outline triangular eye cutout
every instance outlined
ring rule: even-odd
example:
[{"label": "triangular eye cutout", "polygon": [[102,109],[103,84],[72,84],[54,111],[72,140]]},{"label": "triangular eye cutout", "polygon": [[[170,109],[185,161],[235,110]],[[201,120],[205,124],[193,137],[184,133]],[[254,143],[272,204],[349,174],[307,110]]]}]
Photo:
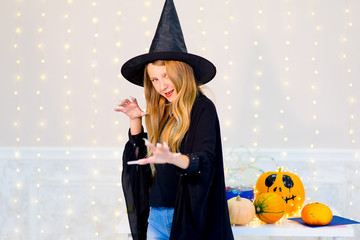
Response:
[{"label": "triangular eye cutout", "polygon": [[265,184],[267,187],[271,187],[274,183],[276,179],[277,175],[278,174],[271,174],[273,175],[269,175],[265,180]]},{"label": "triangular eye cutout", "polygon": [[290,189],[291,188],[294,186],[294,183],[291,177],[287,175],[283,175],[282,180],[284,184],[285,187]]}]

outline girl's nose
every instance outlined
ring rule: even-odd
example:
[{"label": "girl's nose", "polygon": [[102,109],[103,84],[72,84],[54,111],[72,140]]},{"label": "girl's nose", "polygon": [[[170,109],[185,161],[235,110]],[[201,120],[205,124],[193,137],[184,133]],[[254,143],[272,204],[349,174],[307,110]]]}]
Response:
[{"label": "girl's nose", "polygon": [[163,91],[167,89],[168,85],[167,80],[165,79],[161,79],[161,88]]}]

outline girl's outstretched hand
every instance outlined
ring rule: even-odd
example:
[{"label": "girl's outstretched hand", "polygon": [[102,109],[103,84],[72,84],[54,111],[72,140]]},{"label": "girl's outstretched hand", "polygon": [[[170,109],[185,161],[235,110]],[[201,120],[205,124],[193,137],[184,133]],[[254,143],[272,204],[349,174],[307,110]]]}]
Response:
[{"label": "girl's outstretched hand", "polygon": [[131,119],[139,118],[145,116],[146,114],[148,114],[141,110],[137,102],[136,98],[130,97],[131,98],[127,98],[122,101],[121,102],[115,109],[114,107],[114,111],[121,112],[122,112],[125,114]]},{"label": "girl's outstretched hand", "polygon": [[153,154],[151,157],[138,160],[134,161],[129,161],[128,164],[137,164],[142,165],[150,163],[155,163],[162,164],[169,163],[173,163],[174,158],[175,158],[181,155],[180,153],[174,153],[170,151],[168,146],[165,142],[162,144],[158,143],[155,145],[151,144],[147,139],[144,139],[145,143],[149,148]]}]

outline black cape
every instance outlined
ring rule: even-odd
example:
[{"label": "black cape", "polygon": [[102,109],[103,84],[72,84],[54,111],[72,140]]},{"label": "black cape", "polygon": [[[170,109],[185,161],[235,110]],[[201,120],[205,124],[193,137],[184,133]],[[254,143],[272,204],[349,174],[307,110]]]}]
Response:
[{"label": "black cape", "polygon": [[[172,240],[230,240],[234,239],[231,228],[226,197],[221,139],[219,121],[214,104],[206,96],[199,94],[193,106],[191,114],[191,121],[189,129],[181,145],[181,153],[189,156],[190,160],[190,164],[188,170],[183,170],[179,169],[179,180],[177,191],[174,215],[170,238]],[[145,157],[147,152],[143,139],[147,135],[143,132],[134,136],[129,135],[129,141],[126,143],[123,155],[122,185],[126,202],[127,210],[132,236],[134,240],[146,240],[147,222],[149,214],[149,191],[152,181],[150,165],[146,165],[140,166],[127,164],[128,161]]]}]

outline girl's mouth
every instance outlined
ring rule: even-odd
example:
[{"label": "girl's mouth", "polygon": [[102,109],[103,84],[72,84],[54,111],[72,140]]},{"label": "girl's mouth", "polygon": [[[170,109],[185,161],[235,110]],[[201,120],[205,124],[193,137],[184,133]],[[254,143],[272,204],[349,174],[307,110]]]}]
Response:
[{"label": "girl's mouth", "polygon": [[171,91],[165,93],[165,95],[166,97],[170,97],[174,91],[175,90],[171,90]]}]

